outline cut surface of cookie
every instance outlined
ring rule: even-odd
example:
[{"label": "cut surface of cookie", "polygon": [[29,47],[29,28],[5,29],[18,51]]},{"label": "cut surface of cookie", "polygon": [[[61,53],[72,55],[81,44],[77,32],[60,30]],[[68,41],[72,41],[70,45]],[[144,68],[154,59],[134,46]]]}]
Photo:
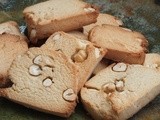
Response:
[{"label": "cut surface of cookie", "polygon": [[160,54],[156,53],[150,53],[146,54],[145,60],[143,65],[150,68],[154,68],[155,69],[160,70]]},{"label": "cut surface of cookie", "polygon": [[74,36],[79,39],[86,40],[88,40],[88,35],[86,35],[83,33],[79,31],[69,31],[71,32],[66,32],[69,34]]},{"label": "cut surface of cookie", "polygon": [[83,33],[86,35],[88,35],[90,30],[95,27],[95,26],[100,25],[100,26],[104,24],[107,24],[115,26],[119,26],[123,25],[123,22],[115,17],[111,15],[107,14],[103,14],[101,12],[97,18],[97,22],[95,23],[93,23],[89,25],[83,27]]},{"label": "cut surface of cookie", "polygon": [[148,42],[143,35],[137,32],[132,31],[125,28],[114,26],[108,25],[104,25],[102,26],[98,26],[92,29],[89,36],[89,40],[97,45],[107,49],[108,51],[106,56],[104,56],[108,59],[109,59],[120,62],[125,62],[133,64],[143,64],[145,58],[145,54],[147,51]]},{"label": "cut surface of cookie", "polygon": [[98,8],[96,8],[89,4],[79,0],[50,0],[48,1],[42,2],[31,6],[24,9],[23,13],[25,18],[25,20],[28,26],[28,29],[31,41],[34,43],[38,42],[37,41],[37,39],[41,39],[49,37],[49,36],[55,32],[60,31],[64,31],[66,32],[81,28],[85,25],[87,25],[96,22],[96,18],[97,18],[99,13],[97,9]]},{"label": "cut surface of cookie", "polygon": [[8,83],[9,82],[8,75],[8,71],[11,65],[13,60],[19,55],[22,54],[28,50],[28,45],[25,38],[15,35],[7,34],[2,34],[4,35],[0,35],[0,53],[1,57],[0,62],[0,87],[5,87]]},{"label": "cut surface of cookie", "polygon": [[77,67],[78,65],[79,70],[78,75],[79,76],[78,91],[79,91],[90,76],[92,73],[94,69],[101,59],[102,59],[106,52],[104,49],[98,48],[94,46],[91,42],[84,40],[78,39],[71,35],[63,32],[58,32],[50,36],[46,42],[42,47],[42,48],[47,49],[49,49],[63,52]]},{"label": "cut surface of cookie", "polygon": [[[86,109],[92,116],[95,120],[125,120],[131,117],[152,100],[160,93],[160,75],[157,70],[145,67],[141,65],[127,65],[129,64],[123,65],[126,63],[116,63],[118,64],[113,64],[101,71],[87,82],[86,82],[85,86],[81,89],[81,99],[83,104]],[[114,71],[113,68],[122,65],[126,67],[126,70],[120,71]]]},{"label": "cut surface of cookie", "polygon": [[1,96],[2,96],[10,100],[23,105],[37,110],[63,117],[69,117],[74,111],[75,105],[76,107],[77,91],[77,78],[76,76],[77,70],[73,63],[69,62],[67,58],[61,53],[53,51],[43,49],[35,48],[31,48],[28,52],[20,56],[19,56],[14,60],[12,65],[9,71],[9,77],[13,83],[13,85],[9,88],[5,88],[0,90],[1,92]]}]

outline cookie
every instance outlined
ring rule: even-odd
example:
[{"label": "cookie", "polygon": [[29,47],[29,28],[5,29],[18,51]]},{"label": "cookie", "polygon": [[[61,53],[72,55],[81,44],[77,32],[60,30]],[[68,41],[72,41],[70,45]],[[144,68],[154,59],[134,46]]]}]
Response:
[{"label": "cookie", "polygon": [[27,107],[32,108],[36,110],[41,111],[55,115],[63,117],[69,117],[74,111],[76,104],[77,92],[76,94],[77,86],[77,78],[76,74],[77,70],[75,66],[70,62],[68,60],[64,54],[58,52],[36,48],[30,48],[29,51],[24,54],[17,57],[13,62],[9,71],[9,77],[13,83],[13,85],[12,86],[8,88],[0,89],[1,93],[1,96],[15,102],[23,105]]},{"label": "cookie", "polygon": [[160,63],[160,54],[156,53],[149,53],[147,54],[146,55],[145,60],[143,65],[147,67],[153,68],[159,70],[160,70],[160,65],[159,67]]},{"label": "cookie", "polygon": [[22,37],[15,35],[7,34],[3,34],[1,35],[0,36],[0,57],[1,55],[0,64],[0,87],[4,87],[11,81],[8,78],[8,71],[11,65],[13,60],[19,55],[22,54],[28,50],[28,45],[25,38],[23,37]]},{"label": "cookie", "polygon": [[81,100],[83,104],[86,109],[92,116],[95,120],[125,120],[131,117],[147,104],[157,96],[160,92],[160,75],[158,71],[150,68],[145,67],[141,65],[130,65],[123,63],[116,63],[118,64],[113,64],[100,72],[95,76],[88,81],[82,89],[81,92]]},{"label": "cookie", "polygon": [[80,39],[84,40],[88,40],[88,36],[79,31],[69,31],[71,32],[66,32],[71,35],[72,35],[77,38]]},{"label": "cookie", "polygon": [[97,22],[95,23],[93,23],[89,25],[83,27],[83,33],[87,35],[88,35],[90,30],[96,26],[99,25],[100,26],[104,24],[107,24],[115,26],[119,26],[123,25],[123,22],[117,18],[111,15],[107,14],[100,13],[97,19]]},{"label": "cookie", "polygon": [[102,70],[109,66],[110,61],[104,58],[103,58],[98,64],[94,70],[92,74],[95,75],[97,74]]},{"label": "cookie", "polygon": [[95,47],[91,42],[84,40],[82,40],[78,39],[71,35],[63,32],[58,32],[50,36],[46,42],[42,47],[42,48],[47,49],[55,50],[56,51],[60,51],[64,53],[70,60],[71,61],[77,66],[79,70],[78,75],[79,80],[78,87],[78,91],[79,91],[88,79],[92,73],[94,69],[101,60],[105,54],[106,52],[106,51],[100,48]]},{"label": "cookie", "polygon": [[96,22],[96,18],[97,18],[99,13],[97,8],[96,8],[89,4],[79,0],[51,0],[43,2],[31,6],[24,9],[23,13],[25,18],[26,23],[27,23],[30,39],[33,42],[31,43],[36,43],[38,39],[41,39],[49,37],[49,36],[55,32],[59,31],[63,31],[68,32],[77,29],[81,28],[85,25],[87,25]]},{"label": "cookie", "polygon": [[147,50],[148,42],[144,36],[140,33],[134,31],[128,30],[130,29],[114,26],[108,25],[104,25],[102,26],[98,26],[92,29],[89,36],[89,40],[94,43],[101,47],[106,48],[108,51],[106,56],[104,56],[108,59],[119,62],[124,62],[132,64],[143,64]]}]

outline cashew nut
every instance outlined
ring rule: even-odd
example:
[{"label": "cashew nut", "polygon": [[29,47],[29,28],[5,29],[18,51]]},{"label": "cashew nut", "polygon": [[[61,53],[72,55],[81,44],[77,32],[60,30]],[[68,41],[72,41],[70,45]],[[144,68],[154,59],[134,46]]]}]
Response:
[{"label": "cashew nut", "polygon": [[107,83],[102,86],[102,90],[106,93],[108,94],[114,92],[116,89],[115,84],[112,82],[108,82],[110,83]]},{"label": "cashew nut", "polygon": [[87,59],[87,54],[85,50],[80,50],[73,56],[73,60],[76,62],[82,62]]}]

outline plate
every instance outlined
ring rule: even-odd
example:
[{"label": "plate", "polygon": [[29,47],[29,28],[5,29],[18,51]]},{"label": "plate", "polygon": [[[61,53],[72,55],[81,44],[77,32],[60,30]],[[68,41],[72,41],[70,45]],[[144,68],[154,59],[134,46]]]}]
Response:
[{"label": "plate", "polygon": [[[160,4],[159,0],[104,0],[85,0],[85,1],[96,5],[100,7],[101,12],[106,13],[108,13],[115,16],[119,18],[124,22],[124,26],[133,30],[138,31],[144,34],[148,40],[149,42],[149,52],[151,52],[160,53]],[[36,111],[22,106],[9,101],[2,98],[0,98],[0,119],[3,120],[65,120],[66,119],[47,114]],[[14,20],[18,22],[22,31],[24,30],[25,26],[23,19],[22,11],[25,7],[46,0],[0,0],[0,23],[9,20]],[[160,118],[160,95],[159,95],[152,101],[136,114],[131,118],[128,120],[159,120]],[[93,120],[85,110],[84,110],[83,106],[80,102],[76,108],[75,113],[69,118],[66,120]]]}]

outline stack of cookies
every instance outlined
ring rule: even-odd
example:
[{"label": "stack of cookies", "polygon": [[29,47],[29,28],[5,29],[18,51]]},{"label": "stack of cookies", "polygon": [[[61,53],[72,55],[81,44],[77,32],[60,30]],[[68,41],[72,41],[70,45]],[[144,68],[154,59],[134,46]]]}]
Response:
[{"label": "stack of cookies", "polygon": [[[82,102],[87,112],[96,120],[124,120],[131,117],[143,107],[156,97],[160,92],[160,74],[159,69],[160,59],[160,55],[153,53],[147,54],[148,41],[146,39],[141,33],[133,31],[127,28],[122,27],[123,23],[122,21],[111,15],[99,13],[98,8],[94,6],[79,0],[50,0],[45,2],[39,3],[25,8],[23,12],[25,21],[27,25],[28,33],[27,37],[19,32],[17,22],[11,21],[0,24],[0,53],[3,57],[0,61],[0,96],[30,108],[34,109],[62,117],[68,117],[73,113],[78,101]],[[29,41],[32,46],[37,46],[39,41],[43,41],[42,47],[28,47]]]}]

